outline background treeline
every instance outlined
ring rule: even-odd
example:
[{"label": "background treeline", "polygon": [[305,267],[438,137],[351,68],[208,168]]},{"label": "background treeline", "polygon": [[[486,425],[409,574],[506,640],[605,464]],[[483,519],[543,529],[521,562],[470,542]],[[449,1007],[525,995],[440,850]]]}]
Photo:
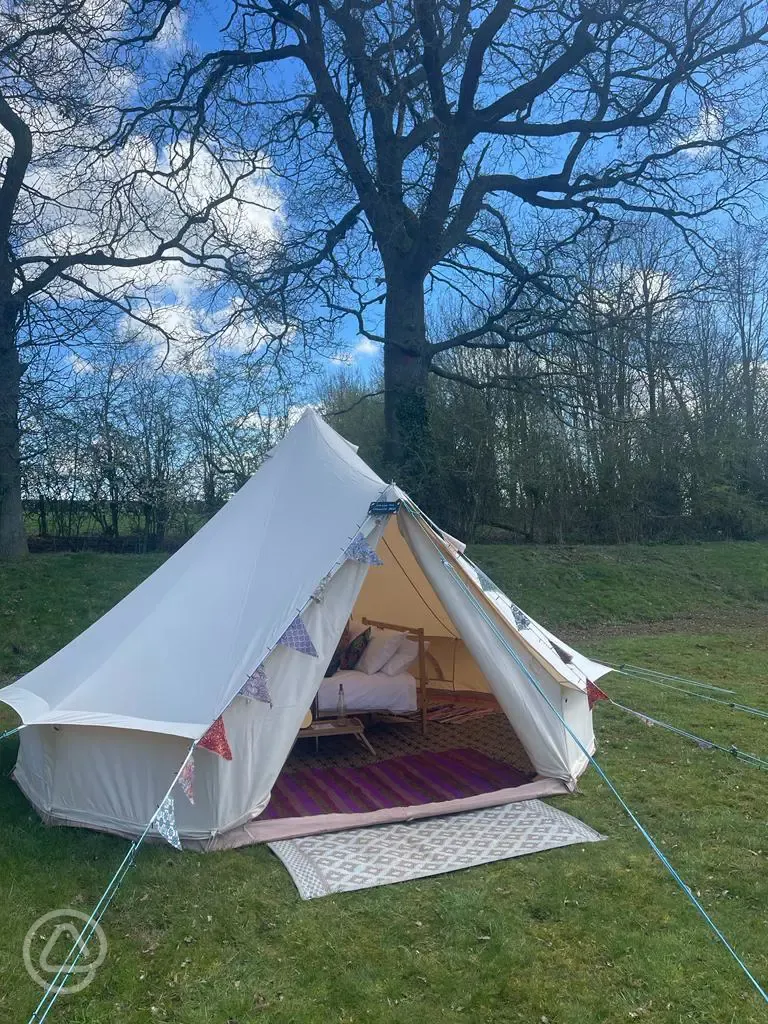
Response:
[{"label": "background treeline", "polygon": [[[541,542],[599,542],[760,537],[768,534],[768,247],[761,232],[741,230],[719,243],[708,268],[673,234],[646,229],[592,252],[586,245],[564,271],[579,278],[578,298],[561,311],[540,310],[541,331],[534,330],[536,311],[527,310],[524,328],[510,320],[507,333],[527,340],[488,349],[488,339],[442,356],[430,378],[431,449],[423,451],[427,511],[461,537]],[[304,364],[301,378],[232,349],[175,359],[119,331],[67,356],[41,355],[29,371],[24,401],[24,491],[27,526],[34,547],[101,546],[122,551],[175,546],[209,517],[248,478],[306,401],[319,404],[335,427],[360,446],[360,454],[376,467],[382,466],[383,399],[379,368],[364,373],[341,351],[336,363]],[[455,328],[450,309],[443,306],[432,324]]]},{"label": "background treeline", "polygon": [[[678,237],[645,228],[605,251],[581,250],[579,266],[571,269],[581,280],[579,298],[550,330],[551,316],[544,317],[540,341],[495,351],[459,349],[437,367],[430,396],[433,444],[429,508],[435,518],[462,537],[544,542],[613,542],[715,538],[756,538],[768,534],[768,244],[758,230],[738,231],[719,243],[709,272]],[[382,410],[373,416],[370,399],[355,405],[360,395],[377,389],[350,371],[329,386],[325,401],[342,433],[361,442],[361,453],[375,465],[380,459]]]},{"label": "background treeline", "polygon": [[254,368],[250,360],[233,352],[209,354],[203,363],[185,358],[178,366],[140,339],[116,335],[95,345],[86,360],[81,354],[48,366],[43,359],[31,368],[24,404],[23,435],[25,515],[31,550],[95,548],[116,551],[143,551],[176,547],[217,511],[260,465],[267,451],[286,432],[293,392]]}]

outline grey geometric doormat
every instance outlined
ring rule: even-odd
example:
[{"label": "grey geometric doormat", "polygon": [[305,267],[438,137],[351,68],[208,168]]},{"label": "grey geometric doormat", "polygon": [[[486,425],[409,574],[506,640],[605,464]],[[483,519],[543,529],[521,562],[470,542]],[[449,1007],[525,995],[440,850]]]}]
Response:
[{"label": "grey geometric doormat", "polygon": [[303,900],[445,873],[473,866],[579,843],[596,842],[606,838],[576,818],[538,800],[520,802],[443,817],[302,837],[268,844],[289,872]]}]

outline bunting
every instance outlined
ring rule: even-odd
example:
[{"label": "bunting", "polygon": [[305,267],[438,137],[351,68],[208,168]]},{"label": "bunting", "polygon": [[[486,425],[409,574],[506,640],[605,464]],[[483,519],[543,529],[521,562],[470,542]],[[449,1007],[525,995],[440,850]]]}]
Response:
[{"label": "bunting", "polygon": [[172,846],[181,851],[182,847],[177,828],[175,818],[175,811],[173,798],[168,794],[163,802],[158,811],[156,816],[155,823],[156,828],[161,837]]},{"label": "bunting", "polygon": [[379,557],[361,533],[358,533],[351,543],[350,543],[345,552],[346,558],[370,565],[381,566],[385,563]]},{"label": "bunting", "polygon": [[298,614],[277,642],[295,650],[313,657],[318,657],[317,652],[302,619]]},{"label": "bunting", "polygon": [[312,595],[311,599],[317,603],[319,603],[323,600],[327,586],[333,576],[330,572],[321,579]]},{"label": "bunting", "polygon": [[233,757],[227,738],[223,719],[220,715],[204,735],[198,742],[198,746],[212,751],[222,757],[226,760],[231,761]]},{"label": "bunting", "polygon": [[516,626],[519,631],[529,628],[531,624],[531,621],[527,615],[517,606],[514,603],[510,602],[511,612]]},{"label": "bunting", "polygon": [[493,582],[479,567],[473,566],[475,572],[480,586],[484,593],[499,593],[498,587]]},{"label": "bunting", "polygon": [[254,700],[268,703],[272,708],[272,701],[267,682],[267,677],[263,666],[258,666],[248,678],[238,694],[244,697],[249,701]]},{"label": "bunting", "polygon": [[181,788],[190,803],[194,805],[194,781],[195,769],[193,756],[191,756],[183,768],[178,779]]},{"label": "bunting", "polygon": [[610,697],[600,688],[596,684],[589,680],[587,680],[587,686],[586,690],[588,699],[589,709],[591,711],[597,702],[603,700],[610,700]]},{"label": "bunting", "polygon": [[551,647],[553,648],[555,652],[565,664],[571,664],[573,661],[573,656],[566,651],[557,643],[551,640],[549,642]]}]

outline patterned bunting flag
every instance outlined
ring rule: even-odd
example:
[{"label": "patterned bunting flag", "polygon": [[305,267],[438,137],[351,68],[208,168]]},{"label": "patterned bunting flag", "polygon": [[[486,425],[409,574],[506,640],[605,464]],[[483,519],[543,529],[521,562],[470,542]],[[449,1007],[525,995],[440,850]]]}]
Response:
[{"label": "patterned bunting flag", "polygon": [[198,746],[212,751],[222,757],[226,760],[231,761],[233,757],[227,738],[224,723],[221,715],[211,726],[201,739],[198,742]]},{"label": "patterned bunting flag", "polygon": [[179,776],[179,783],[185,795],[190,803],[194,805],[194,776],[195,772],[194,759],[192,755],[183,768]]},{"label": "patterned bunting flag", "polygon": [[517,606],[510,601],[511,611],[517,629],[521,631],[530,627],[531,621],[525,613]]},{"label": "patterned bunting flag", "polygon": [[588,680],[586,689],[590,712],[596,703],[601,700],[610,700],[609,696],[600,688],[594,683]]},{"label": "patterned bunting flag", "polygon": [[382,566],[384,563],[368,543],[361,533],[358,533],[346,550],[345,554],[348,559],[354,560],[365,564],[377,566]]},{"label": "patterned bunting flag", "polygon": [[313,657],[318,657],[317,652],[300,615],[297,615],[281,637],[278,643],[282,644],[295,650]]},{"label": "patterned bunting flag", "polygon": [[155,821],[155,825],[158,832],[163,839],[178,850],[182,850],[182,846],[179,836],[175,820],[175,811],[173,798],[169,795],[165,799],[159,809]]},{"label": "patterned bunting flag", "polygon": [[326,588],[331,578],[331,573],[327,574],[321,579],[312,595],[312,600],[319,603],[324,599]]},{"label": "patterned bunting flag", "polygon": [[499,592],[498,588],[488,576],[476,566],[474,568],[481,588],[484,593],[494,592],[498,593]]},{"label": "patterned bunting flag", "polygon": [[250,701],[255,700],[267,703],[272,707],[272,700],[268,687],[266,674],[263,667],[259,666],[248,678],[238,694]]}]

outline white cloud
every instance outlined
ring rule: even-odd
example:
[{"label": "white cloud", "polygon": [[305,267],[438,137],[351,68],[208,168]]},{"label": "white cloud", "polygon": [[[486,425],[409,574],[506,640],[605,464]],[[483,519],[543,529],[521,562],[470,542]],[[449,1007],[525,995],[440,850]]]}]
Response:
[{"label": "white cloud", "polygon": [[[722,139],[724,126],[724,117],[722,111],[715,108],[702,107],[699,111],[697,124],[688,135],[680,139],[681,144],[693,144],[705,142],[714,142]],[[706,146],[697,146],[687,152],[689,156],[695,158],[705,156],[712,151],[712,147]]]},{"label": "white cloud", "polygon": [[73,370],[76,374],[85,373],[90,373],[94,372],[94,366],[90,361],[75,353],[69,353],[69,360]]},{"label": "white cloud", "polygon": [[381,344],[366,338],[360,338],[354,347],[353,351],[356,355],[369,357],[379,355],[381,351]]},{"label": "white cloud", "polygon": [[187,15],[178,8],[173,8],[166,20],[162,30],[154,41],[154,47],[165,54],[175,56],[182,48],[186,41]]}]

